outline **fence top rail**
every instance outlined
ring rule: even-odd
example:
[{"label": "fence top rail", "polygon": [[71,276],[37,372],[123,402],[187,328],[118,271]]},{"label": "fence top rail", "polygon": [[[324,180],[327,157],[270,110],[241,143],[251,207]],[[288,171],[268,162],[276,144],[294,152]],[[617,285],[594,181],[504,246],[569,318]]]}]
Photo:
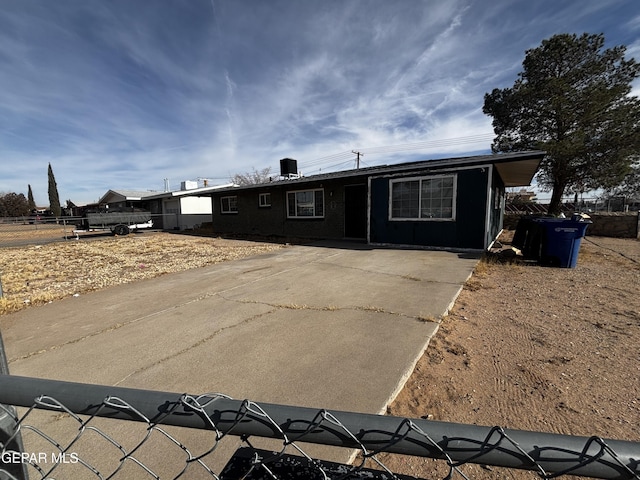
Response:
[{"label": "fence top rail", "polygon": [[280,439],[286,444],[299,441],[360,449],[366,455],[384,452],[445,459],[452,464],[476,463],[537,471],[542,474],[561,471],[569,474],[611,479],[640,478],[640,443],[626,441],[581,437],[416,419],[299,407],[232,399],[222,394],[191,395],[182,393],[154,391],[108,386],[84,384],[6,375],[0,375],[0,404],[69,412],[74,414],[144,422],[154,425],[171,425],[212,430],[221,438],[226,435],[255,436]]}]

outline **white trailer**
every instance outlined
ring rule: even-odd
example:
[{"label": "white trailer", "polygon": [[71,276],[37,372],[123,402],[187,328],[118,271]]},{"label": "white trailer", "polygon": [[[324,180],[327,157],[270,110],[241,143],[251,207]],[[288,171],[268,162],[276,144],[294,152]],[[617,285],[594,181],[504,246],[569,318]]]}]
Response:
[{"label": "white trailer", "polygon": [[88,212],[74,231],[76,235],[83,232],[103,230],[109,230],[115,235],[127,235],[131,232],[141,229],[146,229],[154,227],[150,212],[138,210],[126,211],[103,210],[99,211]]}]

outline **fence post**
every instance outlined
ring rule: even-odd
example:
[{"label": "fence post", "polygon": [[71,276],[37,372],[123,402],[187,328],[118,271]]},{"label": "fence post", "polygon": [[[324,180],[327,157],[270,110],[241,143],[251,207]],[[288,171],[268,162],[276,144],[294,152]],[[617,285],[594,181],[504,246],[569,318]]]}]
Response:
[{"label": "fence post", "polygon": [[[17,416],[14,408],[11,406],[0,405],[0,453],[7,451],[14,451],[23,452],[24,450],[21,434],[16,431],[17,426],[16,422]],[[2,468],[18,480],[28,480],[28,473],[26,464],[22,463],[11,463],[5,464],[1,462],[4,466]],[[8,364],[1,333],[0,331],[0,375],[9,375]]]}]

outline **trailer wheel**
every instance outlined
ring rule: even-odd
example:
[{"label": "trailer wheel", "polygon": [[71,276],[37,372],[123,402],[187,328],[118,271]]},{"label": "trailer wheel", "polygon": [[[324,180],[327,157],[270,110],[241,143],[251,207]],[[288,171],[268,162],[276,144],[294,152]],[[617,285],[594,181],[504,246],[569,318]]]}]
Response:
[{"label": "trailer wheel", "polygon": [[114,235],[123,236],[127,235],[130,233],[130,229],[127,225],[121,224],[120,225],[116,225],[113,230]]}]

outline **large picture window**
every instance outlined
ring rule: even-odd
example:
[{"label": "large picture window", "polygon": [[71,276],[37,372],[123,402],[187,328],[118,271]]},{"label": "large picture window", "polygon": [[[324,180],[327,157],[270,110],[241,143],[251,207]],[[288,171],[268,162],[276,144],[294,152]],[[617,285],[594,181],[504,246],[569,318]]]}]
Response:
[{"label": "large picture window", "polygon": [[321,189],[315,189],[313,190],[295,191],[287,192],[287,214],[288,218],[324,218],[324,191]]},{"label": "large picture window", "polygon": [[438,176],[391,180],[390,204],[391,202],[390,220],[455,220],[455,201],[456,175],[442,175]]},{"label": "large picture window", "polygon": [[237,196],[226,196],[220,198],[221,204],[221,214],[238,213],[237,202]]}]

